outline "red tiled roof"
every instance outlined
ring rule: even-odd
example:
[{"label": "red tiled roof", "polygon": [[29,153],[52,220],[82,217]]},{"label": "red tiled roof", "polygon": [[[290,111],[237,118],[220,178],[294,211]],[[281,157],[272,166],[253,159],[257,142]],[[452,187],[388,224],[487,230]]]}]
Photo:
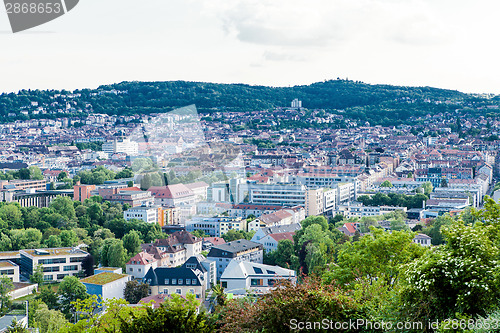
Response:
[{"label": "red tiled roof", "polygon": [[145,252],[140,252],[129,260],[128,265],[147,265],[157,260],[150,254]]},{"label": "red tiled roof", "polygon": [[202,239],[204,240],[202,241],[207,241],[213,244],[214,245],[219,245],[224,244],[226,243],[224,239],[220,237],[206,237]]},{"label": "red tiled roof", "polygon": [[285,240],[287,239],[292,241],[293,243],[293,235],[296,233],[292,232],[287,232],[283,233],[279,233],[273,234],[268,235],[274,239],[279,242],[281,240]]}]

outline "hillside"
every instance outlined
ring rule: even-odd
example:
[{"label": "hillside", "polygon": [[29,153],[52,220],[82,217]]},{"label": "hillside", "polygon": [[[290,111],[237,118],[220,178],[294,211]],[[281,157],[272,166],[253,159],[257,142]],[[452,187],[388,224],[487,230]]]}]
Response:
[{"label": "hillside", "polygon": [[5,94],[0,95],[0,115],[6,120],[33,118],[50,115],[54,117],[69,113],[75,116],[93,112],[120,115],[158,113],[195,103],[201,113],[209,113],[217,111],[246,111],[270,109],[289,106],[294,97],[302,100],[304,107],[311,109],[323,109],[333,112],[345,112],[346,116],[375,124],[401,123],[406,121],[409,117],[451,111],[467,106],[473,108],[484,105],[500,103],[498,99],[486,99],[456,91],[426,87],[407,87],[384,85],[374,85],[338,79],[302,86],[280,87],[255,86],[243,84],[225,84],[179,81],[157,82],[125,82],[102,86],[94,90],[87,89],[72,91],[54,91],[24,90],[17,93]]}]

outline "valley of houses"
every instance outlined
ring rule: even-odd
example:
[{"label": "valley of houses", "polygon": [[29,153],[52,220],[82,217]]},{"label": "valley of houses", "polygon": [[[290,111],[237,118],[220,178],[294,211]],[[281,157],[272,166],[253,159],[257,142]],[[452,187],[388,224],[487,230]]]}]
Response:
[{"label": "valley of houses", "polygon": [[[213,286],[219,283],[231,294],[266,293],[280,279],[296,280],[297,271],[263,264],[264,252],[275,251],[280,240],[291,239],[305,217],[322,215],[330,217],[340,214],[348,218],[378,216],[398,210],[405,211],[408,226],[449,213],[456,214],[468,207],[481,207],[485,194],[500,202],[500,191],[491,192],[498,176],[500,140],[484,141],[477,138],[463,138],[451,132],[445,116],[428,119],[429,128],[440,132],[434,136],[412,133],[412,126],[386,127],[353,124],[341,129],[299,129],[271,130],[265,126],[245,130],[244,122],[262,117],[262,112],[251,113],[221,115],[215,114],[214,118],[232,117],[224,121],[202,120],[194,113],[168,113],[160,115],[124,117],[117,126],[117,116],[89,115],[83,126],[72,127],[72,118],[52,120],[37,119],[0,125],[0,171],[18,170],[35,164],[43,171],[44,180],[0,180],[0,200],[27,206],[47,207],[56,196],[63,195],[81,201],[97,194],[107,201],[129,205],[123,216],[127,220],[136,219],[159,224],[168,237],[141,246],[142,251],[130,259],[125,268],[99,267],[94,275],[81,279],[88,292],[105,298],[123,298],[125,282],[136,279],[149,283],[151,293],[144,301],[152,299],[160,303],[166,295],[191,293],[203,301]],[[0,274],[11,276],[17,287],[11,293],[14,298],[29,294],[36,286],[26,282],[37,265],[43,265],[44,281],[59,281],[82,270],[82,262],[88,254],[83,245],[72,248],[31,249],[0,253]],[[136,159],[149,159],[155,166],[155,170],[135,170],[134,178],[110,180],[98,185],[76,183],[70,190],[48,189],[50,183],[58,184],[58,175],[63,171],[73,178],[78,172],[102,166],[115,171],[133,167]],[[361,196],[372,196],[378,193],[413,195],[421,193],[425,183],[432,183],[432,191],[421,207],[365,206],[357,199]],[[279,109],[272,117],[300,117],[304,109],[295,100],[293,107]],[[143,186],[144,178],[158,172],[168,174],[168,185]],[[241,239],[226,243],[222,236],[231,230],[255,233],[251,240]],[[350,221],[338,229],[350,237],[359,232],[359,223]],[[102,151],[80,150],[73,143],[103,142]],[[483,120],[464,120],[464,127],[487,128]],[[430,247],[430,237],[419,233],[414,242]],[[496,135],[500,130],[500,122],[488,124],[489,134]],[[188,183],[177,181],[189,175],[198,175]],[[207,237],[200,238],[193,235],[194,231],[202,231]],[[232,125],[242,126],[236,132]]]}]

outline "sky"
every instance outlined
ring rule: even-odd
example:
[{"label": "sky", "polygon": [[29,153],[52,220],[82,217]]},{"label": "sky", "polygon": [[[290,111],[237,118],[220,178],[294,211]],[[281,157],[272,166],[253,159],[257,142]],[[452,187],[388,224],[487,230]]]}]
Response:
[{"label": "sky", "polygon": [[500,93],[500,46],[498,42],[500,2],[492,0],[194,0],[81,0],[79,4],[65,15],[44,25],[16,34],[11,32],[5,8],[0,5],[0,92],[10,92],[22,89],[63,89],[96,88],[100,85],[126,81],[159,81],[180,80],[284,86],[300,85],[337,78],[348,78],[374,84],[388,84],[408,86],[429,86],[475,93]]}]

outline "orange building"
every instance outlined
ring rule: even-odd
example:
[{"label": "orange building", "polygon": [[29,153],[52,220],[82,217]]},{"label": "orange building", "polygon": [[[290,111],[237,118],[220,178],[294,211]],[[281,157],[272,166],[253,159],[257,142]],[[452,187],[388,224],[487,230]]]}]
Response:
[{"label": "orange building", "polygon": [[91,197],[91,191],[95,191],[96,187],[95,185],[81,185],[79,184],[74,186],[74,195],[73,200],[82,202],[86,199]]}]

